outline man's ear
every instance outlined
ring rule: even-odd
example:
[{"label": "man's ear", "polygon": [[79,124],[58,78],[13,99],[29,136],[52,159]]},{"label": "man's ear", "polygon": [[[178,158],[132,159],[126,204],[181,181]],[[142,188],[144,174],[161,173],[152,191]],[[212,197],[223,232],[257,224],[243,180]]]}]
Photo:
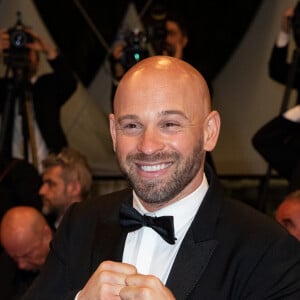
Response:
[{"label": "man's ear", "polygon": [[219,113],[216,111],[212,111],[206,118],[204,125],[204,150],[207,151],[211,151],[215,148],[219,135],[221,122]]},{"label": "man's ear", "polygon": [[50,242],[52,240],[53,234],[50,227],[47,225],[45,225],[43,229],[43,237],[46,241]]},{"label": "man's ear", "polygon": [[187,36],[184,36],[183,41],[183,47],[185,48],[187,45],[189,40]]},{"label": "man's ear", "polygon": [[68,183],[67,188],[68,194],[73,196],[77,196],[81,194],[82,186],[81,188],[81,183],[76,179],[77,180],[72,180],[72,181]]}]

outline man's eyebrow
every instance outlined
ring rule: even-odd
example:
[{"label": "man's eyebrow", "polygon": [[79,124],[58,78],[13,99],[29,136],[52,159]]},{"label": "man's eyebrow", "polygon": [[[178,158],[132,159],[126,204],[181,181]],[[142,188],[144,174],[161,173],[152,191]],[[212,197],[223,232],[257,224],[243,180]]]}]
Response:
[{"label": "man's eyebrow", "polygon": [[182,118],[188,119],[186,115],[186,113],[185,115],[182,111],[178,110],[166,110],[168,111],[163,111],[158,114],[162,116],[174,115],[178,115],[184,117]]},{"label": "man's eyebrow", "polygon": [[127,115],[126,115],[118,117],[117,122],[118,120],[118,124],[119,123],[125,120],[137,120],[139,119],[138,116],[129,114]]},{"label": "man's eyebrow", "polygon": [[[158,115],[159,117],[173,115],[178,115],[186,119],[188,119],[187,117],[182,111],[178,110],[165,110],[167,111],[162,111],[158,113]],[[141,119],[136,115],[132,114],[126,114],[128,115],[121,116],[117,118],[118,123],[119,123],[125,120],[137,120]]]}]

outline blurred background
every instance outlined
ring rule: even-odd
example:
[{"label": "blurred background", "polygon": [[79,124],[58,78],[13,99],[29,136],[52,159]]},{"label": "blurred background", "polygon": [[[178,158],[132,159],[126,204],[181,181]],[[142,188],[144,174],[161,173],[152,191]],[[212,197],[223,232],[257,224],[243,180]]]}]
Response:
[{"label": "blurred background", "polygon": [[[187,51],[188,61],[201,71],[213,85],[213,106],[221,113],[222,127],[219,142],[212,155],[218,174],[224,178],[232,176],[248,177],[264,175],[268,166],[251,145],[251,138],[260,127],[279,113],[285,87],[270,79],[268,75],[268,60],[277,34],[279,30],[282,11],[290,5],[295,5],[298,1],[286,0],[254,0],[238,1],[234,0],[220,1],[216,0],[204,1],[180,0],[174,1],[132,1],[116,0],[104,1],[80,0],[49,1],[35,0],[0,0],[0,27],[12,27],[16,22],[16,12],[21,11],[23,23],[51,40],[64,55],[71,66],[80,83],[76,92],[63,108],[62,122],[70,144],[84,153],[92,166],[96,176],[103,177],[119,176],[119,172],[113,154],[108,128],[108,115],[110,111],[111,75],[108,60],[112,45],[121,29],[143,28],[143,19],[149,12],[152,5],[160,3],[180,12],[188,22],[189,40]],[[49,66],[42,62],[41,72],[49,71]],[[293,93],[290,104],[294,103]],[[0,64],[2,73],[5,68]]]}]

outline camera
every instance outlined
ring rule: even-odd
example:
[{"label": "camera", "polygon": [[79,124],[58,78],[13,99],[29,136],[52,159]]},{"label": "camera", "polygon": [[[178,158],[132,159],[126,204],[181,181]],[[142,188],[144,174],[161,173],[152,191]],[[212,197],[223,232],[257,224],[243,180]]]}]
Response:
[{"label": "camera", "polygon": [[27,43],[31,43],[34,39],[32,35],[31,35],[25,31],[25,27],[21,19],[21,13],[17,11],[17,21],[15,26],[8,29],[8,32],[10,40],[10,48],[4,51],[4,63],[5,63],[14,69],[19,68],[27,67],[29,64],[29,49],[26,47]]},{"label": "camera", "polygon": [[9,31],[11,47],[13,50],[14,48],[21,49],[25,47],[27,43],[32,42],[33,40],[32,36],[26,32],[21,29],[18,29],[18,27],[16,27],[9,30]]},{"label": "camera", "polygon": [[146,34],[142,31],[138,29],[133,29],[135,30],[128,30],[121,34],[121,39],[124,42],[125,46],[123,50],[122,55],[120,59],[120,62],[125,69],[126,70],[127,70],[132,66],[141,60],[147,57],[149,57],[149,52],[147,48],[147,42],[148,42]]},{"label": "camera", "polygon": [[150,11],[150,13],[142,20],[145,30],[143,31],[139,29],[127,30],[123,31],[118,38],[120,40],[125,44],[124,48],[122,52],[122,55],[119,61],[125,70],[127,70],[135,64],[141,60],[149,56],[154,52],[155,55],[162,55],[165,50],[169,53],[168,48],[169,47],[166,43],[166,39],[167,33],[166,27],[167,11],[164,6],[158,5],[154,5]]}]

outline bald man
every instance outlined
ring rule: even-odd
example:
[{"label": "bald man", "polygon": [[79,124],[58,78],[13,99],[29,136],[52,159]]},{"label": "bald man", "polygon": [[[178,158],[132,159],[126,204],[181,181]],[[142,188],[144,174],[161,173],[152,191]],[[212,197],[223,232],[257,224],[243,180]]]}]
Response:
[{"label": "bald man", "polygon": [[2,218],[0,230],[1,244],[6,253],[1,254],[0,262],[1,266],[0,277],[0,287],[2,299],[20,299],[24,292],[31,284],[43,266],[49,252],[49,244],[52,238],[52,231],[43,215],[35,208],[28,206],[18,206],[8,210]]},{"label": "bald man", "polygon": [[114,104],[114,113],[109,116],[111,133],[114,149],[121,169],[133,188],[103,196],[99,199],[74,204],[68,211],[52,243],[49,258],[38,279],[23,300],[72,299],[82,300],[123,299],[155,300],[194,299],[300,299],[300,244],[273,219],[236,200],[226,198],[214,172],[205,162],[206,152],[214,150],[220,130],[220,117],[218,112],[211,109],[208,87],[202,75],[194,68],[182,60],[166,56],[155,56],[145,59],[132,67],[123,77],[116,92]]},{"label": "bald man", "polygon": [[300,190],[297,190],[292,192],[285,196],[283,200],[277,208],[275,212],[275,217],[278,222],[284,227],[288,230],[288,232],[300,241]]}]

